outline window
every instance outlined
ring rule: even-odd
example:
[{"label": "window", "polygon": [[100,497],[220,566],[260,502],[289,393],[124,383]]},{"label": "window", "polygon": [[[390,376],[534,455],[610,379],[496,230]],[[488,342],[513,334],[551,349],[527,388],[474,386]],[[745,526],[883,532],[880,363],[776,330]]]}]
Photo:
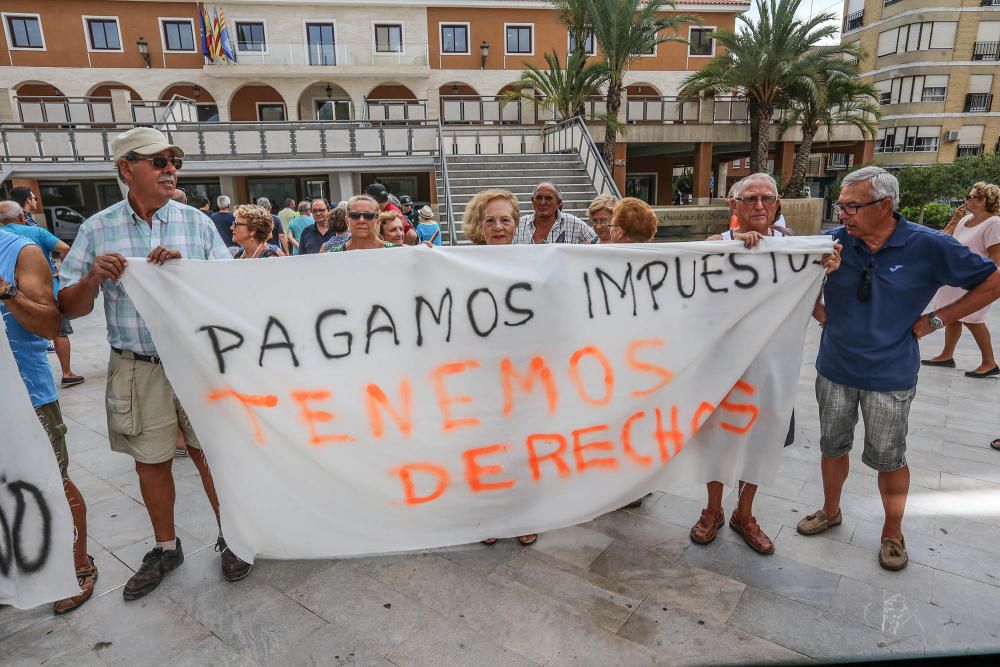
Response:
[{"label": "window", "polygon": [[90,50],[95,51],[122,51],[117,17],[98,17],[90,18],[84,17]]},{"label": "window", "polygon": [[188,19],[170,19],[161,21],[164,43],[164,51],[187,52],[195,52],[195,46],[193,22]]},{"label": "window", "polygon": [[350,109],[351,104],[349,100],[324,100],[314,99],[316,119],[326,121],[346,121],[351,120]]},{"label": "window", "polygon": [[941,126],[902,127],[884,128],[879,130],[875,148],[875,153],[912,152],[936,152],[939,148],[939,140],[941,132]]},{"label": "window", "polygon": [[401,24],[374,24],[375,40],[375,49],[377,53],[403,53],[403,28]]},{"label": "window", "polygon": [[[583,51],[589,55],[594,55],[596,54],[594,33],[591,31],[586,35],[583,46]],[[576,41],[572,32],[570,32],[568,36],[568,53],[571,54],[576,50]]]},{"label": "window", "polygon": [[468,24],[441,24],[441,52],[447,54],[469,54],[469,28]]},{"label": "window", "polygon": [[243,52],[266,52],[267,48],[265,24],[261,21],[238,21],[234,22],[237,42],[237,50]]},{"label": "window", "polygon": [[45,49],[44,41],[39,15],[18,15],[4,14],[7,39],[11,49]]},{"label": "window", "polygon": [[279,103],[257,103],[257,115],[259,121],[285,121],[285,108],[283,104]]},{"label": "window", "polygon": [[306,30],[310,65],[336,65],[336,54],[335,31],[333,23],[306,23]]},{"label": "window", "polygon": [[954,47],[957,22],[937,22],[913,23],[879,33],[877,40],[877,56],[882,57],[902,53],[934,49],[950,49]]},{"label": "window", "polygon": [[691,27],[689,33],[689,56],[712,56],[714,53],[714,41],[713,36],[714,32],[714,28],[710,27]]},{"label": "window", "polygon": [[506,35],[505,44],[506,54],[510,54],[533,55],[533,42],[532,38],[533,30],[533,25],[508,25],[504,26]]},{"label": "window", "polygon": [[947,95],[948,75],[918,75],[914,76],[897,77],[876,82],[875,86],[880,92],[880,101],[881,105],[923,102],[940,102],[945,100]]},{"label": "window", "polygon": [[741,160],[737,159],[738,160],[734,160],[732,165],[734,169],[739,169],[741,164]]},{"label": "window", "polygon": [[946,87],[935,86],[931,87],[925,86],[922,91],[921,102],[932,102],[945,101],[946,97]]}]

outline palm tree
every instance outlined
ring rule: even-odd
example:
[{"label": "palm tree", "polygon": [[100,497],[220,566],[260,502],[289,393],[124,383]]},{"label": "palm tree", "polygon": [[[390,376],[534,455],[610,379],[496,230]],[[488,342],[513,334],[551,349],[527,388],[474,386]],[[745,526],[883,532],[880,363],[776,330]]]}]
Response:
[{"label": "palm tree", "polygon": [[877,122],[880,115],[879,94],[874,85],[856,79],[857,71],[852,77],[836,72],[824,72],[818,81],[819,85],[800,91],[794,91],[783,110],[783,116],[779,126],[779,136],[795,126],[801,127],[802,135],[791,173],[782,196],[786,198],[797,198],[801,195],[814,139],[821,128],[825,128],[829,137],[835,124],[845,124],[857,127],[865,139],[874,139],[877,133]]},{"label": "palm tree", "polygon": [[671,41],[686,41],[676,35],[678,27],[689,22],[698,22],[698,18],[685,14],[662,17],[661,13],[675,8],[673,0],[549,0],[559,7],[572,7],[572,16],[585,16],[602,52],[607,72],[606,107],[607,112],[605,141],[602,150],[602,156],[609,169],[613,168],[619,125],[616,121],[624,88],[624,77],[635,59],[653,50],[659,44]]},{"label": "palm tree", "polygon": [[586,54],[581,51],[574,51],[569,57],[565,69],[563,69],[558,54],[554,51],[543,55],[549,69],[542,70],[530,64],[525,64],[525,69],[513,90],[504,94],[504,101],[516,99],[524,99],[541,107],[552,110],[556,120],[564,120],[584,113],[586,101],[590,97],[598,94],[606,77],[606,67],[600,63],[588,64]]},{"label": "palm tree", "polygon": [[549,0],[555,8],[560,20],[567,28],[574,42],[574,51],[586,54],[585,47],[586,40],[592,29],[589,18],[582,3],[577,0]]},{"label": "palm tree", "polygon": [[698,71],[687,77],[679,93],[681,99],[692,100],[704,93],[710,95],[740,93],[746,97],[750,117],[751,171],[759,171],[766,166],[769,146],[769,131],[775,109],[788,98],[791,91],[817,90],[824,84],[818,79],[821,73],[848,73],[857,65],[846,60],[844,56],[861,57],[860,48],[853,44],[819,46],[820,41],[835,36],[838,30],[833,13],[823,13],[807,19],[799,19],[794,16],[802,0],[756,0],[760,18],[755,24],[743,14],[738,18],[742,23],[738,32],[720,31],[713,36],[726,51]]}]

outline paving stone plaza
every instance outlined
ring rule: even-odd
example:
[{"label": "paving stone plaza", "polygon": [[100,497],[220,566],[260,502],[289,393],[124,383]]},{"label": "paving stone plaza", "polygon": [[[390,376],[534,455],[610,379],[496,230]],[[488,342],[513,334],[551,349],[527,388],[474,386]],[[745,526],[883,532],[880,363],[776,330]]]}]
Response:
[{"label": "paving stone plaza", "polygon": [[[1000,455],[987,445],[1000,434],[1000,381],[972,380],[955,370],[923,368],[911,415],[907,457],[913,475],[904,528],[911,563],[900,573],[885,572],[877,563],[882,511],[873,472],[860,463],[860,447],[856,447],[843,501],[844,524],[819,536],[801,537],[795,524],[822,503],[813,366],[820,330],[814,323],[809,330],[796,403],[797,442],[784,450],[776,482],[758,492],[754,512],[777,546],[774,556],[757,556],[726,526],[709,546],[694,545],[687,535],[705,503],[703,484],[659,490],[639,510],[617,511],[585,524],[544,534],[530,549],[506,539],[492,548],[477,544],[399,555],[346,560],[258,561],[250,577],[233,585],[222,580],[215,550],[216,526],[193,464],[177,459],[177,533],[184,545],[186,562],[146,598],[126,604],[120,591],[153,543],[131,459],[108,449],[103,396],[108,349],[100,303],[91,316],[74,322],[73,369],[88,378],[85,384],[60,392],[69,432],[70,473],[89,505],[90,548],[100,570],[96,597],[72,614],[54,618],[49,605],[26,611],[0,607],[0,665],[301,665],[324,664],[407,665],[594,665],[786,663],[1000,651]],[[979,353],[966,333],[956,356],[959,370],[976,367]],[[943,338],[937,334],[922,342],[924,358],[938,352]],[[994,332],[1000,331],[1000,309],[994,308],[989,321]],[[731,492],[724,504],[731,511],[736,501]]]}]

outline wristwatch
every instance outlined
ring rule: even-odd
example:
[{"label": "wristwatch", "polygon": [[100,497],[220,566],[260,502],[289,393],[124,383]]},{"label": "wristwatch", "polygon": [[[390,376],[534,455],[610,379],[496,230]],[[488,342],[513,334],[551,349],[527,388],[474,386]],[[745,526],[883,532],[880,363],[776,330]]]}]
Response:
[{"label": "wristwatch", "polygon": [[928,322],[931,328],[936,331],[945,327],[945,324],[941,318],[934,312],[930,312],[928,315]]},{"label": "wristwatch", "polygon": [[7,283],[7,287],[0,291],[0,301],[6,301],[15,297],[18,292],[16,285],[12,283]]}]

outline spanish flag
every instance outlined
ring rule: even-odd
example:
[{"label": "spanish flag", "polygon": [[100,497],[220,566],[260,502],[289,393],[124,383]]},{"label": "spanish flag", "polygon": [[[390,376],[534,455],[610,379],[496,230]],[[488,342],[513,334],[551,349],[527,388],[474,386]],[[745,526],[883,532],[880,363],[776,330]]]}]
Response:
[{"label": "spanish flag", "polygon": [[198,4],[201,33],[201,38],[202,54],[210,62],[214,61],[212,53],[211,45],[213,41],[213,37],[211,29],[211,22],[209,18],[204,4]]}]

